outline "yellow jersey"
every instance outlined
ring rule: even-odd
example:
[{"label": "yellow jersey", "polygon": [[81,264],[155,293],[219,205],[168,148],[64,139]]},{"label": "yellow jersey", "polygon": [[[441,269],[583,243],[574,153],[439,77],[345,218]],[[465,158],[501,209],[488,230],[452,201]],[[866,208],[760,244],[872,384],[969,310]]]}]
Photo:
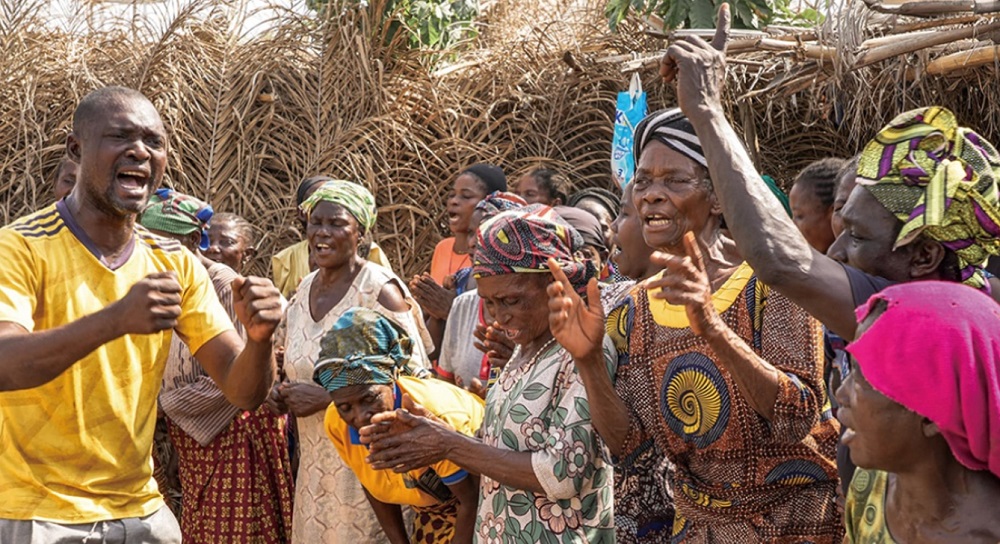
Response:
[{"label": "yellow jersey", "polygon": [[[0,518],[76,524],[152,514],[164,504],[152,475],[152,448],[157,398],[173,331],[148,335],[126,335],[101,346],[48,383],[35,388],[0,393]],[[205,269],[179,242],[155,236],[137,224],[132,241],[116,263],[104,263],[90,238],[79,227],[62,201],[0,229],[0,321],[15,323],[32,332],[56,328],[90,315],[123,298],[134,284],[154,272],[175,271],[182,289],[182,311],[176,330],[193,351],[234,326],[220,303]]]},{"label": "yellow jersey", "polygon": [[[465,470],[447,459],[427,468],[398,474],[390,470],[375,470],[364,460],[368,455],[368,447],[360,443],[358,432],[341,418],[335,404],[331,403],[326,412],[325,425],[327,433],[346,465],[350,467],[360,482],[373,497],[383,503],[427,507],[439,503],[438,499],[416,487],[415,482],[428,470],[434,470],[445,485],[457,483],[469,475]],[[413,401],[421,405],[462,434],[472,436],[479,430],[484,414],[484,401],[474,394],[443,381],[431,378],[426,379],[404,376],[398,379],[394,388],[395,408],[399,408],[403,393],[409,394]]]}]

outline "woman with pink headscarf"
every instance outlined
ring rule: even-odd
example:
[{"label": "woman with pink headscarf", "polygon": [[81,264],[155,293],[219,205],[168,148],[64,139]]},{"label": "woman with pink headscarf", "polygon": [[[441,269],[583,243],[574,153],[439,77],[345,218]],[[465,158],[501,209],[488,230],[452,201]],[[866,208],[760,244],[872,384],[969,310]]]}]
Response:
[{"label": "woman with pink headscarf", "polygon": [[875,295],[857,311],[860,337],[847,347],[853,368],[836,395],[841,406],[837,417],[847,429],[842,437],[858,467],[848,492],[845,516],[848,543],[942,542],[1000,542],[1000,351],[1000,307],[981,291],[956,283],[922,281],[893,286]]}]

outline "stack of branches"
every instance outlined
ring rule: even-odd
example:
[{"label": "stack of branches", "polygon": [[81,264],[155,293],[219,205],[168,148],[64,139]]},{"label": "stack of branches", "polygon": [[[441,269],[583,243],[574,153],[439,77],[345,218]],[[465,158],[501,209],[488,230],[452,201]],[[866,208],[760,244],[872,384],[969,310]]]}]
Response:
[{"label": "stack of branches", "polygon": [[[120,20],[100,13],[101,3],[73,0],[81,16],[59,26],[39,17],[43,0],[0,1],[0,80],[7,96],[0,104],[0,221],[6,223],[51,203],[50,184],[63,153],[75,103],[93,88],[115,84],[141,89],[160,110],[171,135],[167,183],[210,202],[219,210],[241,214],[257,226],[262,239],[251,272],[268,274],[268,256],[303,237],[294,215],[293,193],[300,179],[320,173],[357,181],[373,189],[380,210],[375,235],[401,274],[426,271],[434,244],[446,234],[445,205],[452,180],[463,167],[482,160],[502,164],[512,181],[529,169],[543,165],[565,173],[573,190],[587,186],[613,187],[609,165],[616,94],[628,85],[621,63],[638,58],[633,51],[662,51],[665,37],[636,19],[624,22],[616,35],[607,30],[602,0],[497,0],[488,3],[477,38],[436,53],[410,50],[403,35],[389,35],[392,21],[381,16],[384,0],[368,1],[368,7],[315,13],[272,6],[264,16],[236,0],[163,0],[174,9],[160,18],[148,15],[149,4],[134,4]],[[924,103],[943,103],[993,137],[999,114],[986,98],[997,95],[994,66],[981,64],[959,79],[955,70],[932,73],[927,64],[958,50],[908,52],[855,68],[854,63],[881,43],[895,44],[900,34],[984,27],[980,17],[939,27],[912,27],[920,22],[855,6],[816,30],[768,28],[768,34],[735,36],[726,104],[762,170],[787,184],[797,170],[815,158],[848,154],[895,112]],[[674,105],[673,92],[652,69],[641,72],[651,109]],[[971,48],[966,38],[950,47]]]},{"label": "stack of branches", "polygon": [[[1000,108],[995,107],[995,97],[1000,96],[1000,45],[1000,2],[989,0],[921,0],[885,2],[868,0],[849,2],[816,28],[772,26],[759,31],[733,30],[727,56],[729,69],[726,104],[735,123],[741,127],[760,168],[770,165],[786,182],[795,170],[817,156],[846,156],[854,153],[893,116],[905,110],[935,104],[953,109],[963,123],[970,124],[993,141],[1000,139]],[[669,42],[693,35],[709,38],[714,31],[693,29],[665,32],[648,19],[641,22],[645,34],[662,40],[655,49],[632,49],[646,52],[604,57],[600,60],[619,64],[624,72],[639,70],[652,73]]]},{"label": "stack of branches", "polygon": [[50,183],[63,153],[75,105],[89,90],[106,85],[124,85],[141,90],[158,107],[171,134],[167,184],[211,202],[217,210],[241,214],[256,225],[262,238],[252,272],[268,274],[268,256],[304,236],[294,216],[294,187],[305,177],[322,173],[363,183],[375,193],[380,212],[375,236],[401,274],[427,270],[434,243],[447,234],[445,206],[451,183],[462,168],[480,160],[502,164],[512,181],[529,168],[544,165],[566,173],[574,188],[597,185],[612,186],[609,165],[614,102],[621,78],[613,66],[589,73],[573,62],[602,54],[607,33],[599,26],[600,2],[593,2],[569,18],[564,8],[579,1],[551,3],[546,10],[535,7],[528,25],[524,1],[494,2],[477,40],[433,57],[449,57],[450,64],[427,62],[431,55],[409,49],[402,33],[390,35],[391,21],[382,17],[382,3],[325,13],[271,9],[267,19],[236,2],[178,0],[166,16],[155,17],[133,8],[121,19],[92,12],[102,6],[86,2],[77,7],[92,11],[58,28],[40,17],[42,0],[9,0],[0,8],[0,77],[8,98],[0,104],[0,219],[4,224],[51,203]]}]

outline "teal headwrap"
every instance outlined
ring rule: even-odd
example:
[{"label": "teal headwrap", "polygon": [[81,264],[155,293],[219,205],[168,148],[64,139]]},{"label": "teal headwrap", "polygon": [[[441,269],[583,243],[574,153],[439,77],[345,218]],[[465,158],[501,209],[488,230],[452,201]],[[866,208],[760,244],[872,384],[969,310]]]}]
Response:
[{"label": "teal headwrap", "polygon": [[415,366],[412,362],[412,340],[401,327],[376,311],[355,306],[345,312],[321,340],[321,348],[313,376],[314,381],[330,392],[353,385],[391,385],[399,375],[413,375]]}]

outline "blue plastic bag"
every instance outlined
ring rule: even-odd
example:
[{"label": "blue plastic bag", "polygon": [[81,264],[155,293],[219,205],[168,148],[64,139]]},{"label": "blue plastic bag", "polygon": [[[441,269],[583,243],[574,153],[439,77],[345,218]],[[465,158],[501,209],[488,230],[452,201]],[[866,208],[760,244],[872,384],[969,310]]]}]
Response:
[{"label": "blue plastic bag", "polygon": [[635,159],[633,152],[635,126],[647,115],[647,99],[646,94],[643,90],[638,73],[634,73],[628,91],[618,92],[612,147],[611,165],[613,176],[622,187],[631,182],[635,171]]}]

